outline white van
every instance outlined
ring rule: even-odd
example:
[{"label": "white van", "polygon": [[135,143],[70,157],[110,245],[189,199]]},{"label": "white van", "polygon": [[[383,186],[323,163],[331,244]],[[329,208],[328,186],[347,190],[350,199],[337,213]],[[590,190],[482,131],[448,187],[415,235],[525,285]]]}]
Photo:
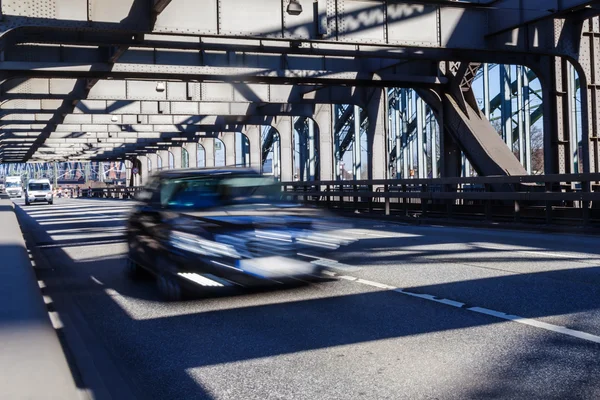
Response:
[{"label": "white van", "polygon": [[49,204],[53,204],[53,196],[52,187],[48,179],[32,179],[27,182],[25,197],[25,204],[29,205],[34,202],[46,202]]},{"label": "white van", "polygon": [[5,180],[5,190],[7,194],[11,197],[22,198],[22,180],[20,176],[8,176]]}]

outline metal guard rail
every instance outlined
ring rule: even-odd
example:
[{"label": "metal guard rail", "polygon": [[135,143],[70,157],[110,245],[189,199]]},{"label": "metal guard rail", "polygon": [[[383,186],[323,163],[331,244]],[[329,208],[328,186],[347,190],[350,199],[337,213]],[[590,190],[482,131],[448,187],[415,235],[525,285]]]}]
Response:
[{"label": "metal guard rail", "polygon": [[120,199],[130,199],[134,198],[135,194],[140,191],[143,187],[106,187],[108,188],[103,188],[81,189],[81,197],[105,198]]},{"label": "metal guard rail", "polygon": [[322,205],[336,209],[351,209],[391,215],[400,208],[402,214],[422,217],[440,215],[451,218],[459,215],[478,214],[483,215],[486,220],[493,220],[495,212],[500,211],[517,221],[532,215],[543,218],[548,223],[570,219],[586,225],[592,222],[600,222],[600,178],[600,173],[584,174],[525,176],[498,176],[459,178],[334,181],[282,182],[282,189],[287,199]]},{"label": "metal guard rail", "polygon": [[[467,178],[362,180],[352,181],[312,181],[280,182],[283,194],[287,199],[325,206],[330,208],[362,210],[377,213],[394,214],[399,207],[404,215],[425,216],[443,212],[445,217],[465,216],[471,214],[483,214],[487,220],[492,220],[495,210],[509,210],[513,219],[518,220],[529,211],[545,216],[545,223],[552,223],[562,218],[560,213],[576,213],[576,220],[585,224],[596,221],[600,223],[600,173],[588,174],[471,177]],[[83,197],[116,198],[127,199],[133,198],[143,187],[110,187],[110,188],[84,189],[81,193]]]}]

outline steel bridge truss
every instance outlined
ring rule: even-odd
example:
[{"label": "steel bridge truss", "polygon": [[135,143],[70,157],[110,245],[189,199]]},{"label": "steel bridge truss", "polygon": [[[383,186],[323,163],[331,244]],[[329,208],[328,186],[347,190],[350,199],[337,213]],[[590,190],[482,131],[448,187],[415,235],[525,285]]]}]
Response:
[{"label": "steel bridge truss", "polygon": [[[466,2],[445,1],[299,0],[304,11],[297,16],[286,13],[288,0],[264,0],[246,8],[243,0],[51,0],[43,3],[6,0],[1,3],[0,70],[0,163],[43,162],[127,161],[130,170],[140,170],[142,176],[157,168],[215,164],[215,153],[224,150],[224,163],[262,168],[270,160],[270,170],[284,180],[326,179],[453,176],[462,175],[517,175],[532,171],[530,127],[542,118],[544,173],[599,172],[600,104],[596,48],[600,43],[600,27],[597,1],[554,1],[540,9],[535,1],[523,0],[517,13],[514,0]],[[502,77],[499,96],[489,99],[490,65],[501,64]],[[540,96],[528,86],[539,76],[543,106],[531,109],[530,97]],[[483,79],[484,107],[478,105],[473,86]],[[500,135],[490,122],[496,109],[500,110]],[[518,65],[513,78],[505,65]],[[350,154],[352,169],[343,169]]]}]

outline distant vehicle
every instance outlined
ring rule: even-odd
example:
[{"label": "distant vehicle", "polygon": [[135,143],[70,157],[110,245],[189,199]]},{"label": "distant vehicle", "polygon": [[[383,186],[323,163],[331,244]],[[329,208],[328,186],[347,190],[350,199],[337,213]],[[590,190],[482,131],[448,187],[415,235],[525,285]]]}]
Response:
[{"label": "distant vehicle", "polygon": [[204,291],[240,287],[270,286],[301,281],[320,280],[323,268],[311,263],[321,253],[326,253],[350,242],[327,234],[329,229],[342,227],[324,211],[282,201],[280,188],[274,180],[249,169],[189,169],[163,171],[153,178],[137,197],[140,202],[134,209],[127,224],[127,237],[129,252],[126,271],[133,279],[147,272],[156,275],[159,292],[168,300],[179,300],[187,291]]},{"label": "distant vehicle", "polygon": [[11,197],[21,198],[23,194],[23,190],[22,185],[23,185],[21,176],[10,176],[5,178],[5,190],[7,194]]},{"label": "distant vehicle", "polygon": [[51,205],[53,202],[53,196],[52,187],[48,179],[30,179],[27,184],[25,196],[25,204],[28,205],[35,202],[46,202]]}]

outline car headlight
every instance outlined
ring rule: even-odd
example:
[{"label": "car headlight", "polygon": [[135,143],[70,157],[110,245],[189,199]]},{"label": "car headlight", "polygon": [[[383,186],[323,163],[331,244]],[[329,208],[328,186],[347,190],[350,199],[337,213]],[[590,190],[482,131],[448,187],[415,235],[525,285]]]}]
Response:
[{"label": "car headlight", "polygon": [[175,248],[191,252],[197,254],[215,257],[222,257],[241,258],[240,255],[233,246],[226,244],[208,240],[197,235],[176,231],[172,231],[169,238],[170,244]]}]

